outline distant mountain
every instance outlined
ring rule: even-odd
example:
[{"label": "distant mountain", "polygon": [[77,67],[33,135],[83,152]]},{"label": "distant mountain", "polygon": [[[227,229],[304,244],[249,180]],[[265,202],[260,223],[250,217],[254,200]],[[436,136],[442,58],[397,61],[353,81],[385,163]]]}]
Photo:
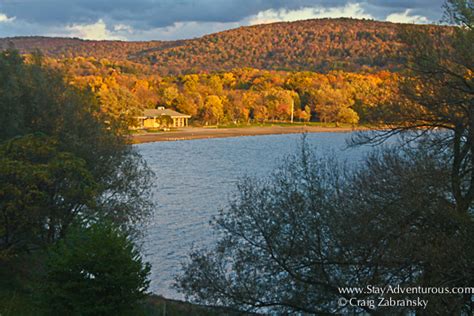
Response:
[{"label": "distant mountain", "polygon": [[[399,35],[400,24],[385,22],[340,18],[342,19],[317,19],[301,21],[276,23],[242,27],[189,40],[173,41],[126,42],[118,41],[93,41],[70,38],[20,37],[0,39],[0,48],[6,48],[12,44],[21,51],[27,53],[39,48],[48,56],[58,58],[75,57],[79,56],[131,61],[149,66],[161,74],[175,74],[229,70],[235,68],[249,67],[261,69],[286,70],[304,70],[324,72],[336,69],[348,71],[377,70],[383,69],[396,70],[404,65],[404,48]],[[437,28],[437,26],[420,26],[419,28]]]},{"label": "distant mountain", "polygon": [[142,52],[152,48],[156,49],[169,47],[172,45],[179,45],[179,41],[174,42],[158,41],[136,42],[112,41],[102,41],[84,40],[77,38],[64,38],[46,37],[33,36],[29,37],[22,37],[0,38],[0,49],[5,49],[12,46],[24,53],[30,53],[38,49],[42,51],[46,56],[57,58],[87,57],[106,58],[114,60],[127,60],[132,55],[138,52]]}]

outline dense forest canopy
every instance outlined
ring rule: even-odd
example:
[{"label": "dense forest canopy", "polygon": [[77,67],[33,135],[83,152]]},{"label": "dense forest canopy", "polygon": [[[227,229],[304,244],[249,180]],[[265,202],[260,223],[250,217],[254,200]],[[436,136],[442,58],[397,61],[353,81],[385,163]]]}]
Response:
[{"label": "dense forest canopy", "polygon": [[87,57],[108,58],[116,60],[127,60],[128,54],[148,49],[152,47],[159,47],[165,43],[159,41],[139,42],[105,41],[84,40],[77,38],[61,38],[37,36],[27,36],[25,37],[17,37],[0,39],[0,47],[4,49],[12,45],[23,53],[29,53],[33,52],[37,49],[41,50],[44,54],[50,57],[61,58],[75,57],[80,56]]},{"label": "dense forest canopy", "polygon": [[240,124],[296,120],[300,122],[315,121],[338,124],[377,123],[382,114],[372,109],[394,103],[406,63],[405,56],[408,50],[403,41],[403,29],[410,27],[431,34],[443,37],[451,33],[452,28],[430,25],[406,25],[384,22],[341,18],[337,19],[323,19],[267,24],[239,28],[189,40],[136,42],[108,41],[92,41],[72,38],[22,37],[0,39],[0,48],[14,47],[27,56],[34,56],[35,51],[40,50],[47,65],[66,73],[71,83],[80,88],[88,88],[97,96],[102,112],[129,125],[134,125],[134,119],[143,109],[164,106],[192,116],[193,125]]},{"label": "dense forest canopy", "polygon": [[397,24],[372,21],[349,19],[319,19],[303,21],[268,24],[246,27],[210,35],[191,41],[185,42],[181,45],[165,49],[157,49],[138,54],[138,62],[150,62],[162,71],[173,73],[194,72],[204,70],[208,71],[227,70],[237,67],[252,67],[261,69],[286,70],[305,70],[323,72],[338,69],[343,69],[347,71],[358,71],[370,69],[397,69],[404,63],[403,52],[403,46],[397,33]]},{"label": "dense forest canopy", "polygon": [[193,74],[161,77],[155,74],[146,74],[135,68],[123,63],[102,59],[75,57],[77,58],[60,60],[50,58],[46,60],[50,66],[67,72],[71,82],[78,87],[90,89],[98,96],[102,111],[133,125],[133,119],[142,109],[163,106],[192,116],[193,124],[238,124],[289,121],[292,113],[295,121],[300,122],[318,121],[328,123],[365,123],[375,120],[368,111],[381,102],[388,102],[395,97],[399,79],[399,74],[386,71],[362,74],[339,71],[332,71],[326,74],[311,72],[294,72],[259,70],[252,68],[240,68],[225,72]]},{"label": "dense forest canopy", "polygon": [[[405,48],[398,33],[399,24],[393,23],[343,18],[345,19],[315,19],[303,21],[275,23],[243,27],[194,39],[175,41],[125,42],[117,41],[92,41],[65,38],[23,37],[0,39],[0,48],[6,48],[12,44],[25,54],[40,48],[46,56],[60,59],[78,57],[107,58],[116,61],[126,61],[144,65],[151,71],[164,75],[230,70],[234,68],[250,67],[259,69],[327,72],[331,70],[362,71],[389,69],[399,70],[405,64],[404,53]],[[416,27],[434,32],[441,27],[420,25]]]}]

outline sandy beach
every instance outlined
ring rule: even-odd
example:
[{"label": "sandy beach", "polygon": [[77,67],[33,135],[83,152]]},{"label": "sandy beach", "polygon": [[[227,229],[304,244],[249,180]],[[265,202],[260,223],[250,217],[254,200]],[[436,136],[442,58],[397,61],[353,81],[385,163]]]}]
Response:
[{"label": "sandy beach", "polygon": [[141,143],[164,141],[173,141],[198,139],[219,138],[262,135],[283,134],[317,133],[322,132],[351,132],[355,129],[346,127],[331,127],[309,126],[290,126],[286,127],[278,126],[273,126],[269,127],[255,127],[233,128],[203,128],[191,127],[165,132],[150,133],[136,134],[132,135],[132,142],[136,144]]}]

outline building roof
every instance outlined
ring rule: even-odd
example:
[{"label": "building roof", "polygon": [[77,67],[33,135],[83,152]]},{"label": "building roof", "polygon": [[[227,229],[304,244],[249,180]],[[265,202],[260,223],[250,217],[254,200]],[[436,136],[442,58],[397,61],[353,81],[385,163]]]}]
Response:
[{"label": "building roof", "polygon": [[159,109],[145,109],[143,113],[143,117],[159,117],[165,115],[165,116],[169,116],[172,118],[189,118],[192,116],[184,114],[183,114],[176,111],[170,109],[166,109],[162,107],[157,108]]}]

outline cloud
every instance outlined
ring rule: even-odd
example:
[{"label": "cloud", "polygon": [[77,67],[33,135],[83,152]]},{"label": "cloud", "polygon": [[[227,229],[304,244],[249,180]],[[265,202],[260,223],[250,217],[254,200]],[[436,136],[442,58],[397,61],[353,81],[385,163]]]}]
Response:
[{"label": "cloud", "polygon": [[236,22],[262,11],[273,9],[285,9],[292,10],[304,7],[309,7],[318,4],[326,6],[334,6],[343,5],[347,0],[295,0],[291,1],[277,0],[139,0],[44,0],[2,0],[2,9],[7,14],[11,14],[24,21],[46,25],[90,24],[102,19],[108,23],[113,21],[132,25],[136,28],[144,29],[171,26],[177,22],[218,22],[223,23]]},{"label": "cloud", "polygon": [[[362,7],[358,4],[349,4],[347,5],[328,9],[323,7],[302,8],[295,10],[289,10],[285,9],[277,10],[272,9],[263,11],[245,18],[236,22],[203,22],[195,21],[177,22],[172,25],[164,27],[151,28],[146,30],[136,29],[130,25],[120,24],[114,26],[108,31],[110,38],[125,38],[133,40],[141,40],[152,39],[167,40],[186,39],[200,36],[238,27],[259,24],[286,21],[293,21],[305,19],[322,18],[329,18],[346,17],[371,19],[375,18],[364,11]],[[101,24],[100,25],[94,24],[94,29],[104,30],[105,25]],[[105,31],[99,33],[105,37]]]},{"label": "cloud", "polygon": [[274,22],[287,21],[292,21],[308,19],[323,18],[333,18],[346,17],[364,19],[373,19],[373,16],[365,12],[360,4],[350,3],[344,6],[331,8],[317,7],[311,7],[294,10],[288,10],[284,9],[276,10],[273,9],[260,12],[248,19],[250,25]]},{"label": "cloud", "polygon": [[120,32],[125,31],[123,32],[131,33],[133,29],[129,25],[123,24],[116,24],[118,25],[114,25],[113,30],[116,32]]},{"label": "cloud", "polygon": [[412,15],[412,10],[408,9],[407,9],[403,12],[393,13],[388,15],[385,20],[390,22],[407,23],[426,24],[430,22],[428,18],[424,16],[418,15]]},{"label": "cloud", "polygon": [[[107,29],[107,26],[103,20],[99,19],[96,23],[88,24],[74,24],[66,27],[63,34],[57,34],[60,36],[64,36],[77,37],[85,39],[94,40],[126,40],[126,37],[123,37]],[[122,26],[124,25],[117,25],[114,30],[124,31],[128,30]]]},{"label": "cloud", "polygon": [[378,18],[394,12],[402,12],[407,9],[426,11],[432,12],[433,8],[439,11],[443,0],[302,0],[159,0],[21,0],[2,0],[2,11],[6,14],[28,22],[48,25],[92,24],[101,19],[108,24],[116,24],[123,23],[143,30],[171,26],[178,22],[216,22],[221,23],[238,22],[261,12],[296,11],[306,8],[321,8],[324,12],[345,7],[357,6],[375,10],[364,10],[368,13]]},{"label": "cloud", "polygon": [[136,40],[142,40],[151,38],[161,40],[176,40],[193,38],[238,27],[243,25],[245,25],[239,22],[229,22],[225,23],[219,22],[203,22],[192,21],[188,22],[177,22],[170,26],[150,29],[146,31],[134,29],[130,35],[129,33],[129,38]]},{"label": "cloud", "polygon": [[7,23],[12,22],[17,18],[13,17],[9,17],[6,15],[2,13],[0,13],[0,23]]},{"label": "cloud", "polygon": [[260,23],[327,17],[348,17],[420,23],[435,21],[441,17],[441,5],[444,0],[276,0],[40,0],[1,0],[0,25],[0,36],[35,35],[52,35],[75,36],[91,39],[126,39],[130,40],[173,39],[191,38],[235,27]]}]

